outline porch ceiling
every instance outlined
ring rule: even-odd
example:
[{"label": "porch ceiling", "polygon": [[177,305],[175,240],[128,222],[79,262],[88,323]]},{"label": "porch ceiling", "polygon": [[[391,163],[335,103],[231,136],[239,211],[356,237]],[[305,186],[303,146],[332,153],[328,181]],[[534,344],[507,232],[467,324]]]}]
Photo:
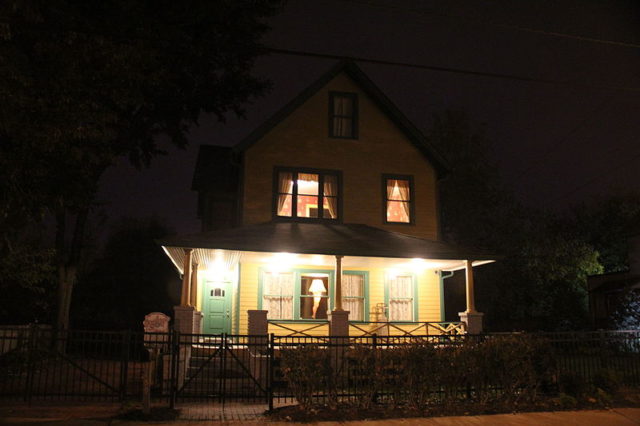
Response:
[{"label": "porch ceiling", "polygon": [[[364,262],[374,262],[370,258],[385,258],[396,259],[412,259],[416,258],[434,261],[433,269],[459,269],[462,260],[474,260],[474,265],[495,260],[498,256],[484,252],[431,240],[423,239],[359,224],[271,223],[252,225],[191,235],[171,237],[158,241],[164,247],[176,265],[180,269],[179,248],[210,249],[218,249],[228,251],[274,253],[295,253],[301,255],[321,255],[328,256],[341,255],[350,257],[349,263],[353,262],[358,263],[350,266],[366,266]],[[317,257],[316,261],[325,263],[328,259],[321,260]],[[196,250],[204,254],[206,250]],[[310,256],[307,260],[314,258]]]}]

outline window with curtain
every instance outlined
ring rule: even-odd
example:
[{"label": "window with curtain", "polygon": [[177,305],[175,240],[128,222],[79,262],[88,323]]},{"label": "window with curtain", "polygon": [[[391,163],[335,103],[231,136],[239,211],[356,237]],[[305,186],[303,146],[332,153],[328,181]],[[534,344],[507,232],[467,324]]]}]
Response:
[{"label": "window with curtain", "polygon": [[299,313],[301,319],[328,319],[327,313],[329,309],[329,295],[328,291],[329,285],[329,280],[328,276],[317,275],[301,275],[300,280],[300,308]]},{"label": "window with curtain", "polygon": [[348,93],[330,92],[329,97],[329,136],[335,138],[357,139],[358,135],[358,110],[357,95],[354,93]]},{"label": "window with curtain", "polygon": [[390,321],[414,321],[414,305],[415,289],[413,276],[409,275],[399,275],[388,278],[388,315]]},{"label": "window with curtain", "polygon": [[365,276],[362,274],[345,273],[342,275],[342,291],[343,309],[350,311],[349,320],[358,321],[365,321],[365,310],[366,306],[365,301]]},{"label": "window with curtain", "polygon": [[290,272],[283,273],[273,272],[264,272],[262,284],[262,309],[268,310],[268,319],[294,319],[294,274]]},{"label": "window with curtain", "polygon": [[275,216],[283,218],[298,218],[335,220],[339,218],[339,199],[340,193],[338,172],[317,172],[310,170],[287,170],[276,170],[276,180],[275,185],[276,195],[274,204]]},{"label": "window with curtain", "polygon": [[383,176],[384,183],[385,211],[385,223],[413,223],[414,219],[413,208],[413,179],[409,176]]}]

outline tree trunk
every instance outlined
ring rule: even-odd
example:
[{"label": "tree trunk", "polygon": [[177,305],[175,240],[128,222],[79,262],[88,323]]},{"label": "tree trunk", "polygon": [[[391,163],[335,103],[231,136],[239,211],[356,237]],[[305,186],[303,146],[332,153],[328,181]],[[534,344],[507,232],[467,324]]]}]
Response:
[{"label": "tree trunk", "polygon": [[56,329],[59,333],[64,333],[69,327],[69,318],[73,289],[77,279],[78,265],[84,241],[84,237],[89,209],[87,208],[82,209],[77,213],[73,231],[73,235],[69,243],[67,243],[66,232],[66,226],[67,210],[61,201],[56,212],[56,246],[58,277],[58,289],[57,294],[58,304],[57,308]]}]

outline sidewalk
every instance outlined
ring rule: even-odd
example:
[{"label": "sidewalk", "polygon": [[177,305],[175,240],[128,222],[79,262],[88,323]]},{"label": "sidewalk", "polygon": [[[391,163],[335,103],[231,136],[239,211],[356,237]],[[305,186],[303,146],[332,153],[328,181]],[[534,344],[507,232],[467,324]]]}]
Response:
[{"label": "sidewalk", "polygon": [[[169,426],[195,426],[221,424],[235,424],[250,423],[270,425],[291,425],[295,423],[275,422],[268,422],[262,414],[264,406],[239,404],[227,405],[223,413],[220,407],[202,404],[182,407],[182,414],[180,420],[169,422],[135,422],[109,419],[120,411],[120,406],[115,404],[57,405],[30,407],[17,405],[10,407],[0,406],[0,424],[15,425],[34,425],[41,426],[50,425],[89,426],[149,424],[156,426],[164,425]],[[525,413],[479,416],[416,418],[385,420],[355,421],[342,423],[351,426],[416,425],[439,426],[533,426],[541,425],[558,426],[640,426],[640,408],[617,408],[610,410],[595,410]],[[336,422],[321,422],[312,424],[329,425]],[[209,420],[199,420],[205,417]]]}]

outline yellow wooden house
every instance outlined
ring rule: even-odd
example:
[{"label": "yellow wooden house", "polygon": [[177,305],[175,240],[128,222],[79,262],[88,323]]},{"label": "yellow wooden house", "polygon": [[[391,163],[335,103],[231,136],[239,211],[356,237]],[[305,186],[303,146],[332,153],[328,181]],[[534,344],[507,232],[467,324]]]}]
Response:
[{"label": "yellow wooden house", "polygon": [[[183,278],[181,306],[176,308],[176,317],[182,331],[211,334],[275,333],[288,335],[438,334],[442,333],[481,332],[482,314],[475,311],[473,289],[473,267],[493,261],[493,255],[446,244],[439,239],[438,180],[446,174],[447,166],[423,135],[355,64],[343,61],[327,72],[235,147],[201,146],[192,189],[199,191],[199,214],[204,228],[200,234],[168,238],[160,242]],[[467,269],[467,307],[459,322],[444,323],[443,281],[452,271]]]}]

